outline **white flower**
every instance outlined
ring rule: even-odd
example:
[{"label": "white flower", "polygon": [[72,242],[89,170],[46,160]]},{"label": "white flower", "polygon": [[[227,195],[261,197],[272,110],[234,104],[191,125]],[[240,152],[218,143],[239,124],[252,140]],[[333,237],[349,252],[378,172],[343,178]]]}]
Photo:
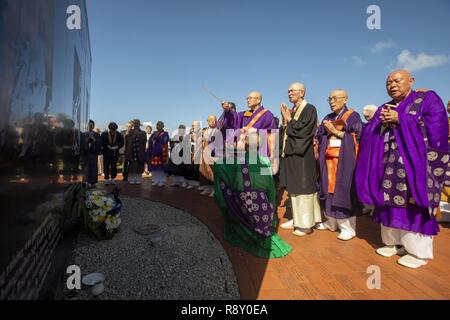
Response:
[{"label": "white flower", "polygon": [[95,198],[91,201],[98,207],[102,207],[104,204],[104,199],[102,198]]},{"label": "white flower", "polygon": [[105,202],[106,206],[111,207],[113,207],[115,203],[113,199],[109,198],[106,198]]},{"label": "white flower", "polygon": [[92,191],[88,192],[89,195],[98,196],[102,196],[106,194],[106,192],[101,190],[94,190],[96,191]]}]

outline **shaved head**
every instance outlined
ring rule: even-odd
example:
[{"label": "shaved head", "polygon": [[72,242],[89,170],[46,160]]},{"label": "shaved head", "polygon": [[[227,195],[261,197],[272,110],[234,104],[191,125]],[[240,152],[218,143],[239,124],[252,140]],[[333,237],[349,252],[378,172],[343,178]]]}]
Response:
[{"label": "shaved head", "polygon": [[348,95],[346,91],[342,89],[337,89],[333,90],[330,94],[330,98],[332,96],[338,96],[348,98]]},{"label": "shaved head", "polygon": [[328,99],[331,110],[335,113],[338,114],[343,110],[346,105],[348,101],[348,95],[346,91],[342,89],[334,89],[330,94]]},{"label": "shaved head", "polygon": [[262,99],[262,94],[260,92],[256,91],[251,91],[253,92],[250,92],[248,96],[251,97],[256,97],[260,99],[261,101]]},{"label": "shaved head", "polygon": [[398,75],[400,75],[406,79],[411,79],[412,77],[411,73],[409,71],[401,69],[399,69],[392,72],[388,75],[388,79],[393,76]]},{"label": "shaved head", "polygon": [[305,90],[305,85],[303,83],[297,82],[292,83],[289,87],[289,89],[300,90],[306,91]]},{"label": "shaved head", "polygon": [[247,103],[248,107],[252,110],[254,110],[261,106],[262,100],[262,95],[260,92],[256,91],[253,91],[249,93],[247,97]]},{"label": "shaved head", "polygon": [[296,106],[300,105],[302,103],[306,93],[305,85],[299,82],[295,82],[290,85],[288,89],[288,93],[289,101],[295,105]]},{"label": "shaved head", "polygon": [[400,103],[402,101],[408,96],[412,89],[415,80],[409,71],[405,70],[396,70],[391,72],[387,78],[386,83],[386,88],[389,95],[396,103]]}]

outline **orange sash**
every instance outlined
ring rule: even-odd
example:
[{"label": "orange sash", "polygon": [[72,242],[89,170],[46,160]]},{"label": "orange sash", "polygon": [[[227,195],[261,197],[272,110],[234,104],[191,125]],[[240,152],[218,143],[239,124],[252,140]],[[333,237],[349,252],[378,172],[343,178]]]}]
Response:
[{"label": "orange sash", "polygon": [[[268,110],[269,109],[264,109],[260,111],[259,111],[251,121],[245,126],[242,128],[247,130],[253,127],[256,123]],[[268,132],[268,141],[269,155],[273,154],[272,153],[272,149],[274,145],[274,142],[272,136]],[[243,144],[247,145],[247,141],[248,137],[247,134],[243,135],[241,134],[238,144]],[[250,112],[246,112],[245,114],[244,112],[244,116],[249,116],[253,115]]]},{"label": "orange sash", "polygon": [[[328,174],[328,193],[333,194],[335,190],[337,169],[338,167],[338,163],[340,151],[340,147],[330,147],[329,141],[328,144],[325,155]],[[350,108],[342,117],[341,119],[332,122],[335,127],[338,131],[344,131],[347,121],[350,116],[354,111]],[[359,146],[356,139],[356,133],[353,132],[352,134],[354,141],[355,147],[355,151],[356,157],[359,150]],[[328,140],[334,139],[338,139],[333,136],[331,136]]]},{"label": "orange sash", "polygon": [[[269,109],[264,109],[258,113],[244,128],[247,129],[252,128],[255,124],[268,110]],[[243,115],[245,116],[248,114],[246,113]]]}]

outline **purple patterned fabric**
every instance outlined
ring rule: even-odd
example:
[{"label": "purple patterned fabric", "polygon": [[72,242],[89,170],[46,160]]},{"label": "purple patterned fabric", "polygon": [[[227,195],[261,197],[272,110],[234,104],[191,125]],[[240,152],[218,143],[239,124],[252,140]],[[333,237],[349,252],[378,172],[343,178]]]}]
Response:
[{"label": "purple patterned fabric", "polygon": [[231,210],[230,211],[234,217],[250,230],[266,238],[272,236],[272,227],[275,209],[272,203],[270,203],[265,192],[263,190],[251,189],[251,184],[248,166],[246,165],[241,165],[242,169],[243,184],[244,186],[243,191],[239,192],[233,190],[222,181],[220,183],[220,187],[223,194],[224,198]]},{"label": "purple patterned fabric", "polygon": [[385,205],[390,206],[406,208],[409,202],[414,203],[412,198],[410,198],[403,159],[398,150],[394,135],[392,130],[386,133],[383,161],[384,167],[383,181],[382,185],[384,201]]}]

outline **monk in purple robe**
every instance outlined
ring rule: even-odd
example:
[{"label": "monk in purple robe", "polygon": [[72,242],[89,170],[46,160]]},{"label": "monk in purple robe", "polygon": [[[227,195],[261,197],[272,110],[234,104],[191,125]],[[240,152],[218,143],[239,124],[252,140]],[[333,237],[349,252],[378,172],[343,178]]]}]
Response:
[{"label": "monk in purple robe", "polygon": [[[214,197],[224,217],[224,238],[234,246],[238,246],[256,256],[266,258],[279,258],[287,255],[293,249],[277,235],[278,220],[276,206],[276,193],[273,175],[277,170],[277,158],[273,141],[276,141],[276,126],[273,114],[262,106],[262,95],[258,92],[251,92],[247,98],[248,111],[238,113],[231,109],[231,105],[226,102],[221,103],[225,112],[220,119],[218,129],[222,131],[225,137],[225,143],[232,147],[233,151],[227,150],[224,159],[219,156],[220,150],[215,148],[218,160],[214,165]],[[253,143],[253,138],[262,135],[257,145]],[[235,160],[234,147],[236,141],[238,149]],[[226,133],[232,133],[227,138]]]},{"label": "monk in purple robe", "polygon": [[[256,133],[257,130],[267,130],[266,144],[258,147],[258,154],[261,156],[266,156],[270,158],[272,167],[273,174],[275,174],[278,170],[279,165],[274,153],[275,144],[274,139],[274,135],[270,135],[270,131],[277,128],[273,114],[270,110],[266,109],[261,105],[257,105],[255,101],[262,101],[262,95],[258,92],[250,92],[249,97],[250,102],[256,105],[254,108],[243,112],[237,112],[232,109],[232,105],[228,103],[222,104],[225,111],[219,120],[218,125],[219,123],[218,129],[221,130],[224,140],[225,138],[224,147],[227,145],[229,146],[237,143],[239,149],[239,132],[243,136],[247,136],[247,145],[248,143],[249,136],[252,136],[252,131]],[[238,133],[238,136],[227,135],[227,130],[231,129]],[[259,134],[263,134],[261,131]]]},{"label": "monk in purple robe", "polygon": [[358,144],[363,125],[359,114],[355,111],[347,107],[348,96],[345,90],[333,90],[330,95],[328,101],[333,112],[325,117],[317,132],[317,136],[319,151],[319,166],[320,170],[319,199],[323,210],[328,219],[325,224],[325,228],[334,231],[341,230],[338,239],[348,241],[356,236],[356,216],[361,214],[362,208],[357,199],[356,193],[354,189],[354,173],[358,150]]},{"label": "monk in purple robe", "polygon": [[375,206],[373,217],[375,222],[381,223],[381,235],[384,247],[377,249],[378,254],[388,257],[402,255],[397,262],[406,267],[417,268],[426,264],[429,259],[433,259],[433,237],[438,234],[439,229],[435,216],[440,201],[441,193],[445,177],[448,173],[449,147],[447,139],[448,125],[445,108],[439,96],[434,91],[420,92],[412,90],[414,79],[408,71],[398,69],[389,75],[386,82],[387,92],[393,100],[380,106],[372,120],[363,130],[359,157],[356,172],[356,183],[359,199],[364,203]]}]

